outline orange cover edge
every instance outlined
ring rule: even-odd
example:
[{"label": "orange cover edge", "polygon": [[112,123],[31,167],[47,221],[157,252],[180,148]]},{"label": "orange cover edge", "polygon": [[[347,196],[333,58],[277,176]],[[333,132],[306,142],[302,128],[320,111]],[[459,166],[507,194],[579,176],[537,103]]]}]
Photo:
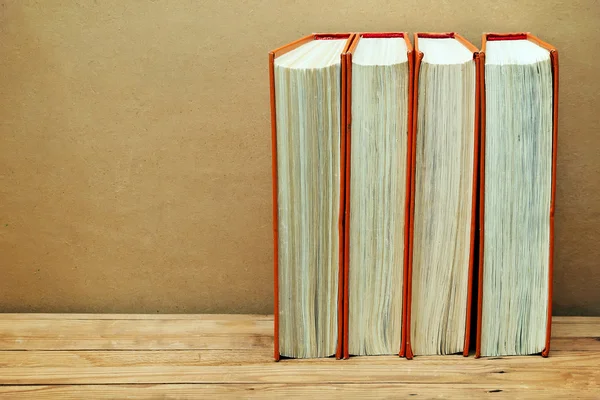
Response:
[{"label": "orange cover edge", "polygon": [[528,35],[529,40],[533,41],[542,47],[546,48],[550,53],[551,65],[553,76],[553,139],[551,196],[550,215],[550,233],[549,266],[549,276],[547,316],[546,342],[545,347],[540,354],[544,357],[548,357],[550,350],[552,315],[553,283],[554,251],[554,222],[556,189],[556,176],[557,154],[558,128],[558,99],[559,81],[558,58],[558,51],[552,46],[538,39],[532,35]]},{"label": "orange cover edge", "polygon": [[[279,361],[281,357],[279,350],[279,301],[278,278],[278,193],[277,170],[277,137],[274,70],[274,59],[310,41],[319,39],[321,36],[325,39],[332,38],[347,38],[346,44],[341,54],[341,74],[344,75],[344,55],[354,39],[354,33],[315,33],[303,37],[269,52],[269,71],[270,93],[271,123],[272,163],[273,209],[274,264],[274,360]],[[342,353],[343,339],[341,328],[343,324],[343,257],[343,225],[344,191],[345,185],[344,174],[345,170],[344,163],[344,151],[345,131],[343,120],[340,119],[340,205],[340,216],[338,224],[338,229],[340,233],[340,262],[338,278],[338,334],[336,350],[336,358],[340,358]],[[346,89],[344,80],[341,81],[340,106],[341,119],[345,112],[345,102],[344,93]]]},{"label": "orange cover edge", "polygon": [[472,204],[471,213],[471,219],[470,250],[468,272],[466,316],[465,329],[465,339],[463,351],[463,356],[467,357],[469,354],[472,299],[473,295],[473,273],[475,261],[475,238],[477,230],[476,220],[477,222],[477,195],[479,151],[480,121],[481,83],[481,68],[482,60],[480,52],[471,44],[472,48],[475,48],[474,54],[475,68],[475,118],[473,130],[474,139],[473,160]]},{"label": "orange cover edge", "polygon": [[[352,79],[352,56],[358,45],[359,39],[365,35],[376,37],[403,37],[407,47],[407,56],[409,69],[409,73],[407,127],[408,127],[407,138],[409,152],[407,154],[407,165],[406,184],[408,185],[410,178],[410,165],[411,163],[410,154],[412,118],[412,95],[413,73],[413,47],[407,32],[361,32],[356,33],[353,41],[345,55],[346,79],[347,88],[346,93],[347,98],[346,103],[346,172],[345,176],[346,180],[345,205],[345,241],[344,284],[345,288],[344,299],[344,327],[343,331],[344,347],[344,360],[350,357],[348,345],[349,313],[349,237],[350,215],[350,172],[351,162],[350,158],[351,150],[351,123],[352,117],[351,113]],[[403,274],[406,278],[408,246],[407,224],[405,230],[404,258],[403,267]],[[401,347],[399,350],[399,356],[404,356],[404,328],[405,312],[403,309],[403,326],[401,332]],[[405,204],[405,221],[409,208],[409,192],[407,192]],[[404,301],[406,284],[402,287]]]},{"label": "orange cover edge", "polygon": [[414,355],[411,344],[411,333],[412,289],[412,274],[414,234],[415,188],[416,166],[417,121],[418,117],[418,87],[420,66],[424,55],[419,49],[418,42],[419,33],[414,33],[414,63],[413,74],[412,97],[412,120],[410,146],[410,160],[411,164],[410,171],[410,193],[408,240],[409,244],[408,249],[408,263],[405,274],[404,307],[405,307],[403,329],[403,356],[410,360]]},{"label": "orange cover edge", "polygon": [[485,164],[485,51],[488,38],[493,37],[497,40],[504,38],[512,38],[524,36],[528,40],[533,42],[549,51],[553,76],[553,121],[552,170],[550,217],[549,278],[546,337],[545,347],[540,354],[544,357],[548,357],[550,349],[552,314],[554,247],[554,222],[556,187],[557,142],[558,138],[558,90],[559,84],[558,53],[555,47],[545,42],[528,32],[515,32],[511,33],[482,33],[481,68],[482,72],[481,77],[481,148],[480,155],[481,159],[480,172],[480,251],[478,301],[478,308],[476,342],[476,358],[481,357],[481,332],[483,288],[483,254],[484,232],[484,200]]},{"label": "orange cover edge", "polygon": [[276,51],[269,52],[269,68],[270,90],[271,118],[271,133],[272,161],[273,213],[274,258],[274,357],[275,361],[280,361],[279,344],[279,326],[278,271],[278,196],[277,167],[277,146],[276,123],[275,98],[274,71],[274,62]]},{"label": "orange cover edge", "polygon": [[[413,142],[413,127],[415,118],[414,113],[414,90],[415,68],[415,52],[411,44],[408,56],[409,64],[409,71],[408,104],[409,108],[407,128],[407,156],[406,179],[406,187],[405,212],[404,252],[403,289],[403,321],[401,337],[401,347],[399,353],[399,357],[406,357],[407,352],[406,343],[406,295],[408,286],[408,275],[410,247],[410,223],[411,201],[412,168],[413,164],[412,156]],[[407,47],[410,42],[408,35],[406,35]],[[412,352],[409,352],[410,358],[412,358]]]},{"label": "orange cover edge", "polygon": [[343,359],[349,359],[348,338],[349,295],[348,291],[349,273],[348,265],[349,249],[349,227],[350,171],[351,137],[351,129],[350,125],[351,117],[351,107],[347,107],[351,97],[352,53],[358,40],[355,38],[347,53],[344,56],[344,67],[346,70],[345,76],[346,92],[346,111],[344,123],[345,129],[346,148],[345,169],[345,187],[344,200],[345,204],[344,215],[344,278],[343,331]]},{"label": "orange cover edge", "polygon": [[344,355],[346,333],[345,324],[346,318],[344,306],[347,280],[345,264],[345,258],[346,254],[345,247],[345,218],[347,181],[346,178],[346,165],[347,155],[346,148],[347,142],[348,128],[346,123],[348,110],[347,103],[349,88],[347,82],[347,53],[350,47],[355,40],[355,35],[351,33],[341,54],[341,86],[340,129],[341,133],[340,144],[340,181],[341,187],[340,194],[339,235],[339,257],[338,294],[338,337],[336,353],[336,358],[341,359]]}]

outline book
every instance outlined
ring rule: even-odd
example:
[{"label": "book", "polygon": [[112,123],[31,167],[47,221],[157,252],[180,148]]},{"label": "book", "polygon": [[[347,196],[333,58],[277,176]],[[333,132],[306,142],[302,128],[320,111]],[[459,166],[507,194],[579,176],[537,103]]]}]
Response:
[{"label": "book", "polygon": [[555,48],[528,33],[516,33],[504,34],[491,33],[483,35],[482,53],[485,60],[484,90],[482,94],[481,187],[480,200],[480,258],[476,356],[526,355],[540,353],[547,357],[550,347],[552,289],[554,210],[556,173],[558,92],[558,56]]},{"label": "book", "polygon": [[352,41],[353,34],[312,34],[269,53],[273,165],[273,183],[275,306],[275,342],[274,357],[309,358],[335,356],[341,357],[342,338],[343,251],[344,167],[345,126],[341,123],[345,105],[345,87],[342,64],[342,57]]},{"label": "book", "polygon": [[414,38],[416,59],[413,108],[414,130],[412,157],[412,179],[410,245],[407,292],[406,341],[405,356],[461,353],[468,356],[470,324],[472,274],[474,255],[478,145],[478,116],[479,96],[478,79],[480,59],[478,49],[458,34],[453,33],[416,33]]},{"label": "book", "polygon": [[393,32],[389,33],[358,33],[345,56],[347,87],[346,175],[345,244],[344,356],[357,355],[399,354],[401,348],[403,319],[403,285],[408,245],[408,207],[410,175],[410,143],[412,96],[412,46],[406,33]]}]

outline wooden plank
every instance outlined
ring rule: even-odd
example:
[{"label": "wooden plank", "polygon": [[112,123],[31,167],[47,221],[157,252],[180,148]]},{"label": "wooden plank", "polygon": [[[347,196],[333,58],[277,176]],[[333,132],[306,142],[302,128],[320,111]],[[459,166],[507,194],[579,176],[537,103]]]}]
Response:
[{"label": "wooden plank", "polygon": [[273,315],[235,314],[81,314],[71,313],[67,314],[53,313],[0,313],[0,320],[9,320],[13,321],[28,320],[120,320],[204,320],[227,321],[273,321]]},{"label": "wooden plank", "polygon": [[600,337],[559,337],[557,338],[553,338],[551,342],[551,356],[557,352],[566,351],[595,351],[600,353]]},{"label": "wooden plank", "polygon": [[[273,338],[272,316],[232,315],[165,315],[161,316],[149,315],[101,315],[83,314],[75,315],[53,314],[2,314],[0,318],[0,350],[101,350],[106,349],[133,350],[200,349],[251,349],[271,347]],[[600,318],[589,318],[575,317],[571,323],[571,317],[556,317],[553,329],[553,338],[568,337],[600,337]]]},{"label": "wooden plank", "polygon": [[497,385],[484,383],[460,385],[451,383],[438,385],[373,383],[369,384],[322,385],[250,384],[218,385],[202,384],[138,385],[107,385],[27,386],[0,386],[0,399],[63,399],[67,400],[92,399],[107,399],[124,398],[136,400],[164,398],[243,398],[252,399],[259,398],[275,399],[284,398],[289,399],[320,398],[335,399],[362,398],[445,398],[470,399],[559,398],[598,399],[598,392],[592,388],[576,387],[553,388],[541,386],[532,387],[524,383],[515,385]]},{"label": "wooden plank", "polygon": [[467,358],[460,356],[417,357],[410,361],[393,356],[377,357],[355,357],[345,361],[326,359],[272,361],[272,316],[187,316],[69,315],[22,315],[0,314],[0,399],[60,398],[69,399],[92,398],[220,398],[305,398],[309,396],[328,398],[367,397],[454,397],[463,399],[537,397],[598,398],[600,379],[600,318],[555,317],[551,357],[546,359],[538,356],[521,357]]},{"label": "wooden plank", "polygon": [[[229,365],[268,363],[272,362],[272,351],[269,347],[250,350],[124,350],[120,351],[100,350],[38,351],[0,351],[0,368],[16,367],[27,368],[43,368],[66,367],[74,368],[89,367],[149,366],[161,366],[170,367],[174,366]],[[600,342],[594,338],[584,338],[566,339],[557,339],[552,352],[552,357],[562,357],[561,352],[570,355],[587,352],[600,352]],[[404,361],[391,357],[359,357],[350,359],[357,360],[364,364],[384,362],[390,364]],[[444,357],[432,357],[438,363],[459,363],[464,362],[462,356],[448,356]],[[285,363],[317,363],[321,360],[286,360]],[[430,361],[431,357],[417,357],[416,361]],[[510,360],[512,357],[494,357],[493,360],[503,359]]]},{"label": "wooden plank", "polygon": [[[0,313],[0,320],[38,320],[42,319],[59,320],[69,320],[73,319],[90,320],[161,320],[165,319],[172,320],[250,320],[256,321],[260,320],[273,321],[273,315],[245,314],[92,314],[88,313],[84,314],[70,313],[66,314],[54,313]],[[600,316],[553,316],[553,324],[590,324],[600,326]]]},{"label": "wooden plank", "polygon": [[133,331],[138,334],[167,335],[184,333],[197,335],[206,334],[232,335],[265,334],[273,326],[271,320],[256,320],[250,319],[238,320],[216,319],[181,320],[38,320],[32,319],[17,321],[8,321],[0,319],[0,331],[4,335],[12,335],[25,334],[32,337],[49,336],[57,336],[61,337],[66,335],[75,337],[104,334],[120,335]]},{"label": "wooden plank", "polygon": [[[271,362],[272,348],[258,348],[250,350],[126,350],[117,351],[105,350],[29,351],[0,351],[0,368],[14,367],[29,368],[43,368],[64,367],[79,368],[84,367],[155,366],[188,366],[211,365],[234,365]],[[553,341],[552,357],[559,356],[561,352],[567,352],[571,355],[575,352],[600,352],[600,341],[595,338],[558,338]],[[441,357],[440,362],[463,362],[461,357]],[[364,363],[375,362],[381,362],[382,358],[364,358],[356,358]],[[384,358],[385,362],[394,363],[395,356],[390,359]],[[416,361],[429,359],[426,357],[417,357]],[[306,361],[297,360],[293,361],[283,361],[300,363]]]},{"label": "wooden plank", "polygon": [[600,316],[553,316],[552,320],[554,324],[592,324],[600,326]]},{"label": "wooden plank", "polygon": [[64,384],[131,384],[188,383],[218,383],[223,384],[246,383],[331,384],[376,382],[383,383],[465,383],[482,381],[493,384],[505,383],[513,380],[557,387],[566,384],[598,384],[600,380],[600,354],[592,352],[568,353],[564,352],[546,359],[538,356],[524,357],[506,357],[501,359],[476,359],[457,356],[418,357],[411,361],[392,356],[386,357],[358,357],[345,361],[327,360],[291,360],[278,363],[267,360],[231,365],[207,365],[187,366],[169,365],[147,366],[89,366],[77,367],[65,366],[33,369],[28,367],[14,366],[0,368],[0,385]]},{"label": "wooden plank", "polygon": [[145,350],[137,351],[126,350],[122,351],[106,351],[102,350],[86,351],[0,351],[0,368],[16,367],[37,369],[59,367],[66,367],[75,368],[88,367],[151,366],[188,366],[211,365],[235,365],[269,361],[272,356],[272,349],[266,348],[261,348],[254,350],[183,350],[149,351]]},{"label": "wooden plank", "polygon": [[272,347],[273,339],[273,323],[271,318],[212,319],[177,320],[161,319],[137,320],[118,320],[40,319],[8,320],[0,319],[0,350],[86,350],[105,349],[122,350],[193,349],[250,349]]},{"label": "wooden plank", "polygon": [[573,321],[573,322],[564,321],[560,321],[555,323],[553,321],[552,330],[552,338],[561,337],[600,337],[600,323],[582,322]]}]

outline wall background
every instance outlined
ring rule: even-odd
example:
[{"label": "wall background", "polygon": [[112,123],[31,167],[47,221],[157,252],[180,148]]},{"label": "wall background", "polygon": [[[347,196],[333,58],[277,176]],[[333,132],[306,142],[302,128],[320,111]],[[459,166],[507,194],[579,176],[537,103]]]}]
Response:
[{"label": "wall background", "polygon": [[272,273],[270,138],[267,51],[314,31],[458,31],[479,47],[482,31],[530,31],[560,49],[560,114],[555,259],[555,313],[561,315],[600,315],[600,63],[600,3],[594,0],[421,1],[292,1],[102,0],[0,0],[0,312],[165,312],[272,313]]}]

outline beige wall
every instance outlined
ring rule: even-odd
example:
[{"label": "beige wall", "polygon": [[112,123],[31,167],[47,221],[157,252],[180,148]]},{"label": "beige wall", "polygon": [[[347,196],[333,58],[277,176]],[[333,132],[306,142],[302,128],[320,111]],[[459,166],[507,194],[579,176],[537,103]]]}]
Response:
[{"label": "beige wall", "polygon": [[0,311],[91,312],[272,312],[272,270],[270,144],[267,63],[267,51],[313,31],[386,30],[458,31],[479,46],[482,31],[530,31],[559,48],[561,78],[554,308],[558,314],[600,314],[600,61],[600,5],[595,0],[419,1],[290,1],[102,0],[6,0],[0,3]]}]

